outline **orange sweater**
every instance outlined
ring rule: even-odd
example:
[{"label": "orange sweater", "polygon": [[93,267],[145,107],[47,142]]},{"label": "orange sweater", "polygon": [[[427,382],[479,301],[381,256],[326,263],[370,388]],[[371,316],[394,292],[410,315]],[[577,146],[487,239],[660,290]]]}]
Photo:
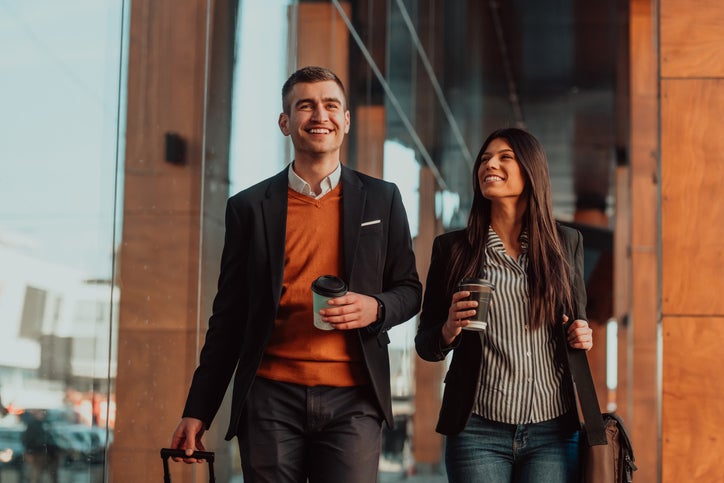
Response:
[{"label": "orange sweater", "polygon": [[282,294],[274,330],[257,374],[268,379],[304,385],[351,386],[367,383],[369,379],[365,368],[357,334],[353,331],[324,331],[314,327],[312,301],[311,284],[318,277],[326,274],[339,276],[342,268],[341,249],[341,184],[318,200],[288,189],[288,205],[286,229],[286,248]]}]

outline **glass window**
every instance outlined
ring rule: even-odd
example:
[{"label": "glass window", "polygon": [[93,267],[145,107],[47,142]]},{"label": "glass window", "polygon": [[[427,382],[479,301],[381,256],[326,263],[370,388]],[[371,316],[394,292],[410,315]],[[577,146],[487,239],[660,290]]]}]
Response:
[{"label": "glass window", "polygon": [[27,479],[39,473],[55,473],[64,481],[104,481],[106,446],[112,438],[114,415],[113,383],[116,369],[113,353],[117,292],[113,281],[120,186],[118,177],[123,119],[124,18],[126,6],[122,0],[69,2],[7,0],[0,3],[0,133],[0,284],[0,479],[15,482],[23,473]]}]

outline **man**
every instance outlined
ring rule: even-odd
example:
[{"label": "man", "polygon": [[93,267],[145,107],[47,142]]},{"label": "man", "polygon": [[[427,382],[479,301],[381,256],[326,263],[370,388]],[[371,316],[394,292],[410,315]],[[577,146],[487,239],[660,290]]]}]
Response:
[{"label": "man", "polygon": [[[351,123],[343,84],[331,70],[308,66],[292,74],[282,88],[283,109],[278,122],[283,135],[290,136],[294,147],[294,162],[280,173],[231,197],[227,203],[225,240],[219,282],[200,363],[194,375],[182,419],[174,433],[171,447],[185,449],[189,457],[194,449],[204,450],[201,437],[213,420],[232,375],[234,379],[231,416],[226,438],[238,437],[245,482],[376,483],[383,421],[392,426],[387,329],[412,318],[420,308],[421,293],[406,215],[397,186],[346,168],[340,164],[340,148]],[[334,299],[319,314],[336,329],[326,332],[313,327],[311,283],[321,275],[336,275],[346,281],[350,292]]]},{"label": "man", "polygon": [[47,409],[28,409],[21,417],[26,423],[26,428],[21,437],[24,449],[23,459],[26,465],[28,483],[40,483],[44,481],[46,473],[52,483],[57,483],[59,479],[59,469],[61,449],[57,443],[47,416]]}]

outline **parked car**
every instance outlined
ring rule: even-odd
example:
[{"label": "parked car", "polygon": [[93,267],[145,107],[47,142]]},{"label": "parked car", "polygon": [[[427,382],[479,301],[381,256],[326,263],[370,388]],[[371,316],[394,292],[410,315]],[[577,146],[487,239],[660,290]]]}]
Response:
[{"label": "parked car", "polygon": [[51,425],[51,431],[56,442],[60,450],[64,463],[68,465],[89,464],[103,463],[105,460],[106,438],[106,428],[92,427],[80,424],[66,424],[60,423]]},{"label": "parked car", "polygon": [[15,426],[6,426],[0,427],[0,468],[9,467],[21,467],[23,463],[24,446],[21,439],[25,428],[23,425],[17,425]]},{"label": "parked car", "polygon": [[18,418],[23,422],[18,425],[20,434],[28,431],[30,427],[39,428],[32,434],[37,437],[31,438],[26,434],[27,441],[40,439],[40,444],[58,456],[60,464],[70,466],[78,466],[101,463],[105,462],[107,440],[113,436],[104,428],[77,423],[72,413],[64,409],[28,409]]}]

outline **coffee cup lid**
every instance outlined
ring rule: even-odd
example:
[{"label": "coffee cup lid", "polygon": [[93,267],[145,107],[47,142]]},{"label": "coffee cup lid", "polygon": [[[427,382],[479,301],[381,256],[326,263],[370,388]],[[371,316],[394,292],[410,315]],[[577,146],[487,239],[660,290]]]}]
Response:
[{"label": "coffee cup lid", "polygon": [[313,291],[321,295],[328,296],[340,296],[345,294],[348,290],[345,282],[338,277],[331,275],[322,275],[313,282],[311,287]]}]

